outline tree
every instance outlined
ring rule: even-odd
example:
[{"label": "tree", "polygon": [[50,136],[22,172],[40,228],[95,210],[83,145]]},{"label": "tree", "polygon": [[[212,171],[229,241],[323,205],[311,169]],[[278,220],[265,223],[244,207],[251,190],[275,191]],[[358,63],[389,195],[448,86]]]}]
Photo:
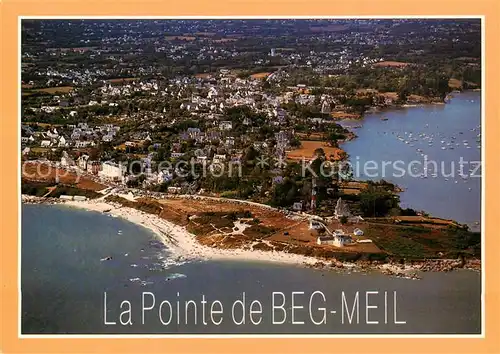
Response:
[{"label": "tree", "polygon": [[405,102],[407,101],[408,93],[409,93],[407,89],[405,87],[398,92],[398,100],[401,102]]},{"label": "tree", "polygon": [[324,157],[325,155],[324,149],[322,148],[317,148],[316,150],[315,148],[314,154],[315,156],[320,157]]},{"label": "tree", "polygon": [[270,204],[276,206],[280,206],[282,207],[289,206],[293,203],[295,198],[297,194],[297,187],[295,181],[289,178],[285,178],[281,183],[276,184],[271,194]]},{"label": "tree", "polygon": [[348,217],[344,215],[342,216],[341,216],[339,220],[342,225],[346,224],[348,221]]},{"label": "tree", "polygon": [[391,209],[399,207],[399,197],[388,191],[378,188],[374,186],[370,186],[359,194],[360,202],[360,208],[364,216],[369,217],[382,217],[387,215]]}]

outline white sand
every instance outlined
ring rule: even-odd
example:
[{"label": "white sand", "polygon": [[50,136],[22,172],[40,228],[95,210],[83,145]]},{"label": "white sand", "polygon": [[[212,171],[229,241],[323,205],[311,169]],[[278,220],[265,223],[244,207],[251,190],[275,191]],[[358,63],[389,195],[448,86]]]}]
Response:
[{"label": "white sand", "polygon": [[274,262],[299,265],[318,263],[317,259],[300,255],[283,252],[273,251],[266,252],[258,250],[238,249],[225,250],[202,245],[196,241],[195,235],[191,234],[183,227],[174,224],[154,215],[145,213],[135,209],[112,205],[101,200],[94,201],[67,201],[63,204],[70,206],[92,211],[105,212],[108,214],[126,219],[129,221],[147,228],[153,232],[164,243],[171,253],[173,257],[180,261],[183,260],[229,260],[252,261]]}]

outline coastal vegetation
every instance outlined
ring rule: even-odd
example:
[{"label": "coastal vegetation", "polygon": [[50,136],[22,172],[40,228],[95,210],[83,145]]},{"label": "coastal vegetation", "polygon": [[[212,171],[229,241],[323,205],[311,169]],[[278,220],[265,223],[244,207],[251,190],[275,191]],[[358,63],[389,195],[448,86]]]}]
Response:
[{"label": "coastal vegetation", "polygon": [[61,195],[76,196],[74,195],[81,196],[91,199],[93,199],[101,196],[102,195],[92,190],[84,189],[79,188],[74,185],[56,184],[55,181],[30,181],[23,178],[21,186],[21,190],[22,194],[33,196],[41,197],[54,198],[59,198]]}]

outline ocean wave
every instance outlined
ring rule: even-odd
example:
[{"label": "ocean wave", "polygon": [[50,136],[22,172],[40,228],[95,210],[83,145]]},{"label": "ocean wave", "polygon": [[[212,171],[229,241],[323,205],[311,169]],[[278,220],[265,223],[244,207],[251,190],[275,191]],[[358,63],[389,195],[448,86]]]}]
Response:
[{"label": "ocean wave", "polygon": [[153,248],[159,249],[163,250],[167,248],[165,244],[163,242],[156,240],[150,240],[149,243],[150,247]]},{"label": "ocean wave", "polygon": [[154,263],[150,265],[146,265],[149,271],[161,271],[165,270],[165,267],[160,263]]},{"label": "ocean wave", "polygon": [[165,281],[169,281],[175,279],[182,278],[186,278],[187,276],[187,275],[180,273],[171,273],[173,274],[169,274],[165,280]]},{"label": "ocean wave", "polygon": [[163,260],[162,261],[161,263],[164,269],[168,269],[172,267],[179,266],[188,263],[188,260],[182,259],[181,258],[171,259],[168,258]]}]

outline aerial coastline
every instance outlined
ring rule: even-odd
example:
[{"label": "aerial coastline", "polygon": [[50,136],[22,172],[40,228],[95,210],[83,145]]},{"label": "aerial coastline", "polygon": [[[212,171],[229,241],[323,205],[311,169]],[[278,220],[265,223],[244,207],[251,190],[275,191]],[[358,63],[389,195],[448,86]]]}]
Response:
[{"label": "aerial coastline", "polygon": [[[263,250],[253,247],[258,241],[242,247],[230,248],[203,245],[198,241],[196,235],[191,233],[183,226],[178,225],[159,216],[111,202],[107,201],[104,197],[98,200],[73,201],[22,195],[22,204],[58,204],[93,212],[103,213],[115,217],[119,217],[148,229],[165,245],[169,252],[169,257],[177,262],[217,260],[248,261],[276,263],[310,267],[328,270],[355,272],[381,271],[385,274],[411,279],[419,279],[422,273],[426,271],[450,271],[454,269],[466,269],[479,271],[481,267],[480,261],[476,259],[442,259],[414,260],[403,262],[390,259],[378,261],[363,259],[348,261],[328,257],[310,256],[285,251]],[[193,199],[193,196],[185,196],[186,200]],[[304,218],[304,216],[297,214],[296,219]]]},{"label": "aerial coastline", "polygon": [[[266,241],[259,240],[244,244],[236,245],[221,243],[206,244],[197,239],[197,235],[190,232],[182,222],[139,210],[135,206],[121,204],[125,199],[133,203],[144,198],[160,199],[183,199],[196,210],[196,200],[212,200],[224,203],[246,204],[283,213],[289,218],[303,221],[317,218],[317,216],[300,211],[296,212],[242,199],[233,200],[216,196],[165,194],[145,191],[140,189],[127,188],[95,178],[92,174],[83,174],[75,190],[82,192],[88,188],[96,190],[99,196],[93,195],[97,199],[75,200],[63,200],[50,197],[50,191],[46,198],[22,194],[23,203],[48,204],[61,204],[90,211],[100,212],[125,219],[151,230],[166,246],[176,260],[228,260],[270,262],[341,271],[382,271],[383,273],[417,280],[421,271],[447,271],[460,268],[475,270],[481,270],[480,260],[473,256],[453,258],[442,257],[416,258],[393,254],[387,257],[355,257],[346,261],[344,255],[340,255],[339,259],[330,256],[318,255],[306,256],[303,251],[291,250],[276,250]],[[76,170],[68,169],[56,164],[51,167],[64,171],[55,172],[64,176],[65,182],[76,187],[75,178],[78,174]],[[459,230],[467,227],[453,221],[430,217],[423,212],[426,220],[431,224],[435,222],[453,225]],[[339,161],[348,161],[349,157],[342,148],[343,141],[339,141],[338,147]],[[354,131],[346,129],[347,141],[358,138]],[[388,184],[393,193],[397,194],[403,191],[398,185]],[[27,166],[44,166],[48,162],[38,161],[30,161]],[[355,181],[354,183],[360,183],[366,186],[367,182]],[[24,180],[29,186],[30,177]],[[384,108],[385,111],[399,108]],[[47,180],[44,176],[39,182]],[[33,169],[28,168],[29,172],[33,173]],[[99,187],[104,188],[98,192]],[[185,214],[189,218],[191,214]]]}]

